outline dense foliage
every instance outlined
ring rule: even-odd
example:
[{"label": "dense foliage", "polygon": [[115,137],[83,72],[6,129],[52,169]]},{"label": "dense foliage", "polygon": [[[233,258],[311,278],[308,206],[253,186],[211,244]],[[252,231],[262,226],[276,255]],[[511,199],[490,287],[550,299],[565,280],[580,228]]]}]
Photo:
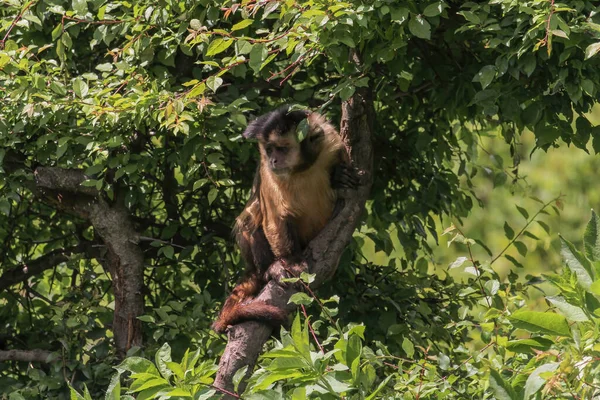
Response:
[{"label": "dense foliage", "polygon": [[[359,399],[400,393],[408,398],[475,397],[521,398],[542,389],[554,393],[590,393],[596,384],[593,337],[597,323],[596,253],[580,254],[565,243],[568,268],[563,275],[548,277],[561,292],[549,302],[575,324],[567,330],[564,317],[516,313],[526,303],[526,293],[515,272],[501,277],[492,269],[498,252],[486,262],[467,255],[469,277],[459,281],[430,267],[430,248],[446,226],[435,225],[440,215],[462,221],[478,200],[472,184],[476,174],[486,174],[498,186],[520,182],[521,134],[526,128],[534,133],[536,148],[545,150],[562,141],[587,151],[600,149],[600,131],[585,116],[597,100],[600,79],[600,18],[597,6],[588,1],[324,1],[230,1],[0,0],[0,239],[3,244],[0,254],[0,350],[39,349],[51,352],[45,363],[12,362],[0,364],[0,394],[14,398],[68,398],[68,384],[97,398],[106,391],[123,350],[136,357],[158,354],[158,375],[150,363],[131,357],[117,369],[142,374],[126,385],[137,391],[170,387],[209,395],[214,363],[225,342],[208,329],[224,295],[242,267],[228,230],[244,202],[255,167],[255,149],[240,136],[249,118],[282,103],[298,103],[327,113],[333,121],[339,120],[340,106],[359,86],[370,90],[375,111],[376,172],[371,202],[332,283],[318,292],[329,312],[313,304],[307,309],[324,354],[309,340],[307,320],[298,321],[266,355],[248,390],[257,392],[282,379],[277,391],[301,398],[307,393],[346,393]],[[115,274],[122,273],[123,242],[134,247],[143,268],[142,310],[134,307],[125,323],[112,316],[124,304]],[[481,142],[486,135],[500,135],[510,150],[510,164],[495,156],[492,167],[478,164]],[[56,167],[85,171],[84,183],[65,191],[66,183],[44,179]],[[537,235],[508,225],[504,231],[514,249],[525,255],[523,234],[535,242]],[[528,226],[539,209],[521,210]],[[536,334],[530,339],[515,335],[514,326]],[[96,218],[97,210],[114,211],[118,217]],[[348,61],[352,48],[360,54],[361,64]],[[460,234],[452,237],[470,247],[475,243]],[[144,388],[141,379],[166,380]],[[131,328],[131,339],[116,327]]]}]

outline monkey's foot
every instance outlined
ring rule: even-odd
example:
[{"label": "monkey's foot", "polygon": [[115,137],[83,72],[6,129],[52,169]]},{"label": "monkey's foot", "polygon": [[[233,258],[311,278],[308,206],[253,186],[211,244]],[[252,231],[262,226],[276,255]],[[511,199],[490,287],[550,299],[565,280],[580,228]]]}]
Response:
[{"label": "monkey's foot", "polygon": [[219,319],[217,319],[212,325],[212,329],[216,332],[222,334],[222,333],[226,333],[230,326],[226,323],[224,323]]},{"label": "monkey's foot", "polygon": [[296,290],[300,291],[303,290],[304,286],[303,282],[299,281],[294,283],[281,281],[284,279],[295,278],[300,278],[301,273],[306,271],[305,265],[302,261],[294,262],[278,259],[268,269],[265,274],[266,280],[275,280],[278,284],[284,288],[288,288],[291,284]]},{"label": "monkey's foot", "polygon": [[331,174],[331,184],[332,188],[337,189],[356,189],[360,183],[360,181],[357,170],[352,166],[351,166],[341,164],[334,167]]}]

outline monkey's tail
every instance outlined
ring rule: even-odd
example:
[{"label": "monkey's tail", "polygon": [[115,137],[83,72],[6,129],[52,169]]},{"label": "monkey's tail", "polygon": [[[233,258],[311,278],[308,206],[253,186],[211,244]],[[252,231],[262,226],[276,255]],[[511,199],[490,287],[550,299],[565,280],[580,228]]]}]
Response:
[{"label": "monkey's tail", "polygon": [[217,332],[222,333],[226,331],[228,326],[235,325],[242,322],[249,321],[258,321],[266,323],[274,327],[284,324],[287,319],[287,312],[277,307],[261,302],[252,302],[244,304],[238,303],[228,308],[223,308],[218,320],[213,323],[213,329]]}]

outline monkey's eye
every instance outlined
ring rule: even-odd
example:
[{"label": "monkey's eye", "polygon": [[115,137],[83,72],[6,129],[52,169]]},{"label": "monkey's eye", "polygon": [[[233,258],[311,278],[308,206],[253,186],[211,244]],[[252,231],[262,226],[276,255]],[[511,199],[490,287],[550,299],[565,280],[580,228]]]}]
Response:
[{"label": "monkey's eye", "polygon": [[277,151],[284,154],[287,153],[289,149],[286,147],[276,147]]}]

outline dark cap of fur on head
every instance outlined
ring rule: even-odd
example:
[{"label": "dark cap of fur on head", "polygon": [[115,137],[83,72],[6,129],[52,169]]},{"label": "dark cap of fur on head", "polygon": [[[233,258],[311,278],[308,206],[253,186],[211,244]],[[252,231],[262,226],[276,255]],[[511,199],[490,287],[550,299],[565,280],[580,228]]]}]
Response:
[{"label": "dark cap of fur on head", "polygon": [[242,136],[247,139],[252,138],[263,138],[273,132],[278,135],[284,135],[292,129],[296,127],[298,123],[308,116],[308,110],[300,110],[290,111],[290,106],[284,106],[261,116],[249,123]]}]

